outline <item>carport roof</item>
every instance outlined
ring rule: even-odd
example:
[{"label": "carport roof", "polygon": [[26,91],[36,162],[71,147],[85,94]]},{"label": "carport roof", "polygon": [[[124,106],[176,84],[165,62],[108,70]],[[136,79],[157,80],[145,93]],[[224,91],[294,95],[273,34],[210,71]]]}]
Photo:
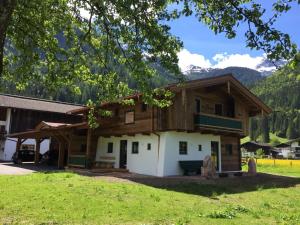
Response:
[{"label": "carport roof", "polygon": [[7,137],[14,138],[20,138],[24,139],[33,138],[33,139],[38,138],[44,138],[53,136],[58,135],[57,131],[67,130],[73,128],[81,128],[83,129],[88,128],[88,123],[84,122],[73,124],[59,123],[55,123],[43,121],[42,122],[38,124],[34,130],[32,130],[10,134],[7,135]]}]

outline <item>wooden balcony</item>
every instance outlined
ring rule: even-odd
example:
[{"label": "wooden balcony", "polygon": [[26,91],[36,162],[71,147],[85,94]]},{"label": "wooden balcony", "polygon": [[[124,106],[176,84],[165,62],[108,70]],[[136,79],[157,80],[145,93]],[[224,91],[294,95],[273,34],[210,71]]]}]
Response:
[{"label": "wooden balcony", "polygon": [[211,114],[201,113],[199,114],[195,114],[194,119],[194,123],[196,127],[201,127],[217,129],[223,130],[227,130],[237,132],[243,132],[243,126],[242,121],[238,119],[220,116]]}]

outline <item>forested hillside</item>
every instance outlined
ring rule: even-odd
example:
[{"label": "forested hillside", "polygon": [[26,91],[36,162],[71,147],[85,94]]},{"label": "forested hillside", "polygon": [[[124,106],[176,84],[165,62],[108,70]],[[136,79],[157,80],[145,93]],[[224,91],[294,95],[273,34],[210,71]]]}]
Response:
[{"label": "forested hillside", "polygon": [[[280,70],[274,73],[270,76],[261,81],[258,82],[253,86],[252,91],[257,95],[269,106],[273,109],[273,113],[269,117],[267,121],[262,119],[254,119],[251,124],[251,132],[252,139],[256,139],[261,134],[265,134],[269,131],[276,134],[281,137],[286,137],[290,139],[295,138],[300,136],[300,67],[292,68],[289,64]],[[263,141],[267,142],[268,137],[263,137]]]}]

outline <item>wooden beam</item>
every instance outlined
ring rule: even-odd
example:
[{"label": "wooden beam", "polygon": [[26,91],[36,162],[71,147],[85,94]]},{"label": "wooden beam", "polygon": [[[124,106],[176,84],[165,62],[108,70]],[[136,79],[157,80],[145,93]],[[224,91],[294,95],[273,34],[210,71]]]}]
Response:
[{"label": "wooden beam", "polygon": [[228,80],[227,83],[227,91],[229,95],[231,92],[230,82]]},{"label": "wooden beam", "polygon": [[[92,129],[90,128],[88,128],[87,132],[87,136],[86,151],[86,160],[87,164],[89,164],[89,163],[91,159],[91,143],[92,133]],[[88,167],[90,167],[90,165],[86,165]]]},{"label": "wooden beam", "polygon": [[64,167],[64,143],[61,141],[59,141],[59,148],[58,163],[58,167],[59,169],[63,169]]},{"label": "wooden beam", "polygon": [[18,155],[20,150],[21,144],[22,142],[20,141],[23,141],[19,138],[17,139],[16,148],[16,154],[18,159]]},{"label": "wooden beam", "polygon": [[35,162],[34,160],[35,164],[36,166],[38,164],[40,159],[39,158],[40,152],[40,148],[41,140],[39,139],[35,139],[36,143],[35,156]]}]

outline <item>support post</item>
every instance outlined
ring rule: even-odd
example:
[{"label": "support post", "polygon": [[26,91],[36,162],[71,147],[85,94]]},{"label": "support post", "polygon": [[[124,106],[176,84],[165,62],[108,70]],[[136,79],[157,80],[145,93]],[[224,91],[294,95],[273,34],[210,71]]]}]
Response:
[{"label": "support post", "polygon": [[63,141],[59,140],[59,148],[58,163],[58,167],[59,169],[63,169],[64,167],[64,145]]},{"label": "support post", "polygon": [[35,157],[35,165],[37,165],[39,163],[40,159],[39,157],[40,153],[40,148],[41,140],[39,139],[34,140],[36,141]]},{"label": "support post", "polygon": [[16,144],[16,151],[17,159],[19,157],[19,153],[22,141],[19,137]]},{"label": "support post", "polygon": [[91,165],[90,166],[91,158],[91,143],[92,129],[90,128],[88,128],[87,133],[87,137],[86,152],[86,166],[88,169]]}]

